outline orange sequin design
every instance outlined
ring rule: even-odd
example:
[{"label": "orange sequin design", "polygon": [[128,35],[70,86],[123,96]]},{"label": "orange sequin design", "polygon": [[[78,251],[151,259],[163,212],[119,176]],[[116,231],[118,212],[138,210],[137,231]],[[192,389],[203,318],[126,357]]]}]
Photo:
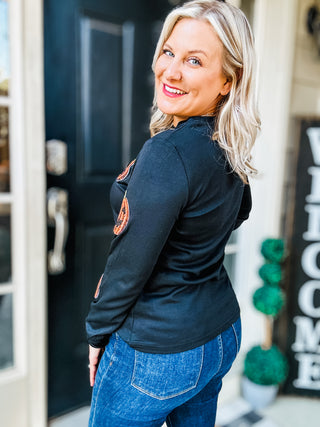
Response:
[{"label": "orange sequin design", "polygon": [[119,181],[124,180],[128,175],[130,171],[131,166],[133,166],[136,160],[133,160],[120,175],[119,174],[116,180]]},{"label": "orange sequin design", "polygon": [[129,214],[130,216],[129,209],[129,204],[126,195],[124,195],[117,221],[113,229],[113,231],[115,235],[119,235],[123,232],[127,225],[129,220]]},{"label": "orange sequin design", "polygon": [[103,274],[102,274],[98,283],[94,296],[95,299],[98,298],[100,290],[101,283],[103,276]]}]

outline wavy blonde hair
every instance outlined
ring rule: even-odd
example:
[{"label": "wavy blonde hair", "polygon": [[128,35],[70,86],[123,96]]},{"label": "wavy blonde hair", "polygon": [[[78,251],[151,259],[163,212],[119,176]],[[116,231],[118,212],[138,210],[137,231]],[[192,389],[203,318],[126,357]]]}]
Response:
[{"label": "wavy blonde hair", "polygon": [[[256,65],[253,36],[250,26],[243,12],[230,4],[215,0],[194,0],[172,10],[165,20],[156,48],[152,66],[154,71],[156,62],[162,52],[163,45],[169,37],[178,21],[184,18],[203,20],[209,22],[222,43],[223,48],[222,61],[222,71],[231,84],[230,92],[226,96],[219,95],[214,114],[216,118],[212,139],[217,141],[224,151],[233,171],[239,175],[243,182],[247,183],[247,176],[255,175],[257,171],[251,164],[251,151],[260,128],[260,120],[256,100],[256,86],[255,82],[256,70]],[[150,125],[151,136],[173,127],[173,116],[161,112],[157,106],[156,93],[155,94]]]}]

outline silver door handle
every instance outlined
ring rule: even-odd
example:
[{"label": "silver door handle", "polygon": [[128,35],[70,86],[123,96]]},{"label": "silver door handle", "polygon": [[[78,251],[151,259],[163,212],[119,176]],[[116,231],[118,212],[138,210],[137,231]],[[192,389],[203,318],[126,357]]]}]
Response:
[{"label": "silver door handle", "polygon": [[62,188],[53,187],[48,189],[47,196],[48,225],[56,228],[55,233],[54,248],[48,252],[48,270],[50,274],[60,274],[66,269],[65,256],[65,247],[67,239],[69,226],[68,221],[68,192]]}]

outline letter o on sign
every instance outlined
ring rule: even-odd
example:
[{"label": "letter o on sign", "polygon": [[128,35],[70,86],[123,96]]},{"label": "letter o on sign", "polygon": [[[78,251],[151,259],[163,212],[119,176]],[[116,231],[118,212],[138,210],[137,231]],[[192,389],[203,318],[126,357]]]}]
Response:
[{"label": "letter o on sign", "polygon": [[320,317],[320,306],[315,308],[314,303],[314,295],[316,290],[320,291],[320,281],[312,280],[305,283],[300,289],[298,299],[299,305],[302,311],[307,315],[311,317],[318,318]]}]

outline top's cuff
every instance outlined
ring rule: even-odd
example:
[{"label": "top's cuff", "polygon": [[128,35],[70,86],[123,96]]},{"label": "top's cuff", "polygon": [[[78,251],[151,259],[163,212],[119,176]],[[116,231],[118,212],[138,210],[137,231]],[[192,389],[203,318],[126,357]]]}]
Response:
[{"label": "top's cuff", "polygon": [[89,345],[92,347],[97,348],[104,348],[108,343],[111,335],[107,334],[109,335],[99,335],[90,337],[89,336],[87,340]]}]

